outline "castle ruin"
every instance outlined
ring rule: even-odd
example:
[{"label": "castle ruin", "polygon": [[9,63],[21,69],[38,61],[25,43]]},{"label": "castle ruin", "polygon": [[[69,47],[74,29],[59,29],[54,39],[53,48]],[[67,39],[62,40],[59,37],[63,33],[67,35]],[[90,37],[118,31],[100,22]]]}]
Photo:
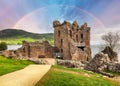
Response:
[{"label": "castle ruin", "polygon": [[35,59],[36,58],[46,58],[44,57],[50,58],[48,57],[53,58],[55,54],[56,57],[57,55],[61,57],[65,60],[72,60],[84,62],[89,61],[91,60],[91,56],[90,39],[90,27],[87,26],[87,23],[82,24],[84,25],[79,26],[77,22],[75,20],[72,24],[66,21],[65,20],[62,24],[58,21],[54,21],[53,23],[54,31],[54,47],[52,46],[46,41],[42,43],[38,42],[33,42],[29,43],[25,41],[23,41],[22,47],[16,50],[7,51],[3,52],[3,55],[13,57],[31,58]]},{"label": "castle ruin", "polygon": [[33,58],[31,59],[44,58],[53,58],[54,57],[53,55],[54,51],[54,48],[47,42],[49,41],[38,42],[40,41],[33,42],[29,42],[23,41],[22,47],[16,50],[7,50],[3,52],[2,51],[2,55],[3,55],[7,57],[21,58],[28,59]]},{"label": "castle ruin", "polygon": [[84,25],[79,26],[77,22],[75,20],[72,24],[69,22],[65,21],[61,24],[60,22],[56,20],[56,21],[53,22],[54,32],[54,45],[59,51],[57,52],[61,53],[61,54],[63,58],[63,59],[68,60],[78,60],[83,62],[90,61],[91,59],[91,55],[90,40],[90,27],[87,26],[87,23],[82,24]]}]

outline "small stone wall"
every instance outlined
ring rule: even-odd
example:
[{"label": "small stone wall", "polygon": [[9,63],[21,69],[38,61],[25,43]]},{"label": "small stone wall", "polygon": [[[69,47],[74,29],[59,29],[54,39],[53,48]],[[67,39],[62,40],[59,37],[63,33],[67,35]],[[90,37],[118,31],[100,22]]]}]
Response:
[{"label": "small stone wall", "polygon": [[60,65],[70,68],[75,68],[84,69],[85,64],[84,64],[79,61],[69,60],[59,60],[58,58],[57,63],[59,65]]}]

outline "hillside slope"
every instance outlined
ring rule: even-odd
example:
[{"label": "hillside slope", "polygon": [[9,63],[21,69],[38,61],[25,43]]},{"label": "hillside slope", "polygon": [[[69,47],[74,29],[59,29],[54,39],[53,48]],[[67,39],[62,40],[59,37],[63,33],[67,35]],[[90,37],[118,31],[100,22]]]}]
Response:
[{"label": "hillside slope", "polygon": [[0,33],[0,39],[13,38],[27,38],[40,39],[44,38],[49,39],[53,39],[53,33],[48,33],[40,34],[28,32],[23,30],[11,29],[4,29],[6,30],[1,30]]}]

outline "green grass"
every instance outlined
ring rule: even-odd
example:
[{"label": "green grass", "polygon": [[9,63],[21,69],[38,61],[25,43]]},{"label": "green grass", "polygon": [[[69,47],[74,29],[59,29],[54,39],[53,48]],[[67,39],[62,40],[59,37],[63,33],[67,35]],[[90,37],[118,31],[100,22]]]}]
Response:
[{"label": "green grass", "polygon": [[33,62],[23,60],[19,60],[11,58],[7,58],[3,56],[0,56],[0,75],[2,75],[15,71],[23,68],[29,65],[29,64],[33,64]]},{"label": "green grass", "polygon": [[7,43],[8,44],[22,44],[22,41],[25,40],[29,42],[40,41],[44,40],[48,40],[50,43],[51,44],[53,45],[54,34],[52,33],[44,33],[40,34],[28,32],[23,30],[13,29],[6,29],[1,31],[0,32],[0,42],[3,41]]},{"label": "green grass", "polygon": [[91,71],[82,70],[75,68],[77,69],[73,68],[68,68],[58,65],[53,65],[54,68],[57,68],[67,70],[77,72],[81,72],[88,73],[89,74],[99,76],[97,75],[102,76],[101,74],[91,72]]},{"label": "green grass", "polygon": [[[104,76],[94,73],[89,73],[91,72],[76,69],[66,68],[59,66],[53,66],[49,72],[35,85],[38,86],[120,86],[117,82],[113,82],[113,81],[103,77]],[[84,75],[87,74],[89,75],[89,77]]]},{"label": "green grass", "polygon": [[29,42],[33,42],[37,40],[38,39],[26,38],[8,38],[4,39],[0,39],[0,42],[5,42],[10,45],[13,44],[22,44],[22,41],[25,40]]},{"label": "green grass", "polygon": [[19,44],[22,44],[23,39],[24,40],[28,42],[32,42],[39,41],[48,40],[48,41],[52,46],[54,44],[54,40],[52,39],[38,39],[28,38],[30,37],[24,38],[19,37],[17,38],[8,38],[0,39],[0,42],[4,42],[9,45],[17,44],[21,45]]},{"label": "green grass", "polygon": [[120,74],[120,72],[114,72],[109,70],[105,70],[105,72],[113,74],[115,76],[119,76]]}]

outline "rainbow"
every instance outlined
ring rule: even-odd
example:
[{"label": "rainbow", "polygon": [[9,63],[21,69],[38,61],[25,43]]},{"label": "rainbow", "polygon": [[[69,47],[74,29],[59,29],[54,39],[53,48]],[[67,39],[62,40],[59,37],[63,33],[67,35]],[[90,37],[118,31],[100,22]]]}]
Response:
[{"label": "rainbow", "polygon": [[[49,5],[51,6],[42,7],[35,10],[27,14],[17,21],[15,25],[14,24],[13,28],[18,28],[19,25],[22,21],[23,23],[25,19],[35,14],[40,11],[50,7],[54,7],[58,6],[56,7],[60,6],[64,6],[62,5]],[[105,25],[95,16],[91,13],[83,9],[73,6],[67,6],[69,7],[73,7],[77,9],[78,9],[91,17],[96,21],[97,21],[97,23],[103,27],[105,27]]]}]

